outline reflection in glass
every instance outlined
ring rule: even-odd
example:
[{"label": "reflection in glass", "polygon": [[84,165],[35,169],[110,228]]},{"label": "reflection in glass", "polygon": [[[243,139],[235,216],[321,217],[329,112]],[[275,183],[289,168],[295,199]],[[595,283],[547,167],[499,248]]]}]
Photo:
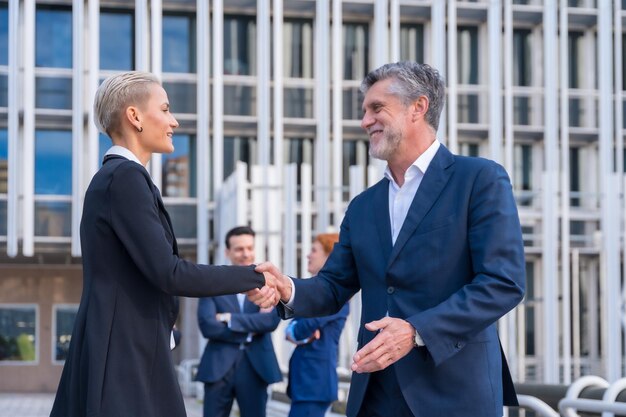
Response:
[{"label": "reflection in glass", "polygon": [[[181,134],[173,135],[173,142],[175,150],[170,154],[162,154],[162,178],[163,184],[162,191],[164,197],[196,197],[196,175],[197,171],[196,166],[196,147],[195,138],[189,135]],[[175,227],[177,234],[179,232]]]},{"label": "reflection in glass", "polygon": [[50,8],[43,6],[37,6],[35,28],[36,35],[35,56],[35,66],[40,67],[72,68],[72,14],[70,9],[54,8]]},{"label": "reflection in glass", "polygon": [[360,120],[362,116],[362,104],[363,98],[361,93],[358,87],[348,87],[343,89],[342,93],[343,113],[343,119],[348,120]]},{"label": "reflection in glass", "polygon": [[112,146],[113,146],[111,139],[106,135],[101,133],[100,132],[98,138],[99,156],[99,160],[98,158],[99,165],[101,165],[103,161],[104,156],[107,150]]},{"label": "reflection in glass", "polygon": [[528,206],[532,205],[533,199],[532,191],[533,187],[532,178],[532,146],[527,144],[516,144],[514,147],[514,169],[513,182],[516,199],[518,204],[524,206]]},{"label": "reflection in glass", "polygon": [[162,23],[163,31],[162,41],[163,45],[162,67],[164,72],[185,73],[195,73],[196,69],[196,37],[195,20],[193,17],[185,15],[172,15],[164,14]]},{"label": "reflection in glass", "polygon": [[35,201],[35,236],[63,237],[71,237],[71,202],[59,202]]},{"label": "reflection in glass", "polygon": [[195,83],[183,82],[164,82],[162,87],[166,90],[171,108],[172,113],[195,114],[197,107],[197,101],[196,97],[197,91],[197,87]]},{"label": "reflection in glass", "polygon": [[304,78],[313,78],[313,28],[311,20],[297,19],[286,19],[283,28],[283,71],[285,77]]},{"label": "reflection in glass", "polygon": [[64,361],[68,355],[72,332],[78,309],[77,307],[61,307],[56,309],[56,315],[55,319],[56,323],[55,348],[54,359],[57,361]]},{"label": "reflection in glass", "polygon": [[[473,85],[478,84],[478,28],[475,26],[459,26],[457,30],[457,36],[458,48],[457,52],[458,68],[458,82],[462,85]],[[477,94],[459,94],[458,99],[458,116],[460,122],[478,123],[479,119],[479,102]]]},{"label": "reflection in glass", "polygon": [[8,4],[2,3],[0,6],[0,65],[8,65]]},{"label": "reflection in glass", "polygon": [[4,199],[0,199],[0,236],[6,236],[7,234],[7,201]]},{"label": "reflection in glass", "polygon": [[196,205],[194,204],[175,205],[171,204],[166,204],[167,211],[170,216],[175,234],[177,238],[187,238],[192,239],[197,237],[197,221]]},{"label": "reflection in glass", "polygon": [[314,93],[311,88],[285,88],[283,93],[284,97],[284,117],[301,118],[313,118],[313,105]]},{"label": "reflection in glass", "polygon": [[240,85],[224,85],[224,115],[243,115],[252,116],[256,115],[256,89],[255,87]]},{"label": "reflection in glass", "polygon": [[355,80],[360,80],[366,75],[369,68],[369,32],[367,23],[344,23],[343,29],[344,47],[344,79]]},{"label": "reflection in glass", "polygon": [[581,180],[580,175],[581,171],[580,158],[580,148],[575,147],[571,147],[569,154],[569,165],[570,169],[569,176],[571,199],[570,197],[570,205],[573,207],[577,207],[581,206],[581,200],[580,196],[581,188]]},{"label": "reflection in glass", "polygon": [[8,107],[8,76],[6,75],[0,75],[0,107]]},{"label": "reflection in glass", "polygon": [[43,130],[37,130],[35,134],[35,194],[62,195],[70,195],[72,190],[72,138],[71,131]]},{"label": "reflection in glass", "polygon": [[224,15],[224,62],[223,64],[224,74],[247,75],[256,75],[256,57],[255,53],[256,35],[256,23],[254,17],[248,16],[240,16]]},{"label": "reflection in glass", "polygon": [[424,63],[424,28],[422,24],[402,24],[400,30],[400,58],[404,61],[412,61],[420,63]]},{"label": "reflection in glass", "polygon": [[513,85],[518,86],[530,86],[532,78],[531,40],[531,31],[528,29],[513,29]]},{"label": "reflection in glass", "polygon": [[[583,86],[583,70],[586,66],[583,60],[584,55],[582,52],[584,47],[583,43],[584,39],[584,33],[579,31],[571,31],[568,35],[568,55],[569,63],[568,68],[569,88],[575,89]],[[576,127],[582,125],[582,104],[580,98],[570,98],[569,103],[569,126]]]},{"label": "reflection in glass", "polygon": [[111,70],[132,70],[134,67],[134,30],[133,13],[130,11],[101,11],[100,16],[100,68]]},{"label": "reflection in glass", "polygon": [[16,361],[31,362],[36,360],[36,311],[34,307],[0,307],[0,361]]},{"label": "reflection in glass", "polygon": [[238,160],[246,163],[249,165],[256,160],[256,138],[246,137],[228,137],[224,137],[224,179],[234,172],[235,165]]},{"label": "reflection in glass", "polygon": [[72,81],[70,78],[52,77],[36,77],[36,108],[61,109],[72,109]]},{"label": "reflection in glass", "polygon": [[8,131],[5,129],[0,129],[0,194],[6,194],[8,187]]}]

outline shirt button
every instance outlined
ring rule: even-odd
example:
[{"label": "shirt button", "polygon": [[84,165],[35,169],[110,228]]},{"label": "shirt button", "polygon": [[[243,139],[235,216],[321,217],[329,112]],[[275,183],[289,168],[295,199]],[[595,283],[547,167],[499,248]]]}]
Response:
[{"label": "shirt button", "polygon": [[387,289],[387,293],[389,294],[393,294],[395,292],[395,288],[393,286],[389,286]]},{"label": "shirt button", "polygon": [[462,347],[462,343],[460,342],[456,342],[454,346],[457,349],[461,349]]}]

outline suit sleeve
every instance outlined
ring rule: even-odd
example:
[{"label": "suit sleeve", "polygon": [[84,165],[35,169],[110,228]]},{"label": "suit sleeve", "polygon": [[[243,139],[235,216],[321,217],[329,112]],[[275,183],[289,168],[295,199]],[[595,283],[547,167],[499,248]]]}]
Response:
[{"label": "suit sleeve", "polygon": [[230,327],[232,331],[258,334],[271,332],[275,330],[280,322],[280,318],[274,309],[272,311],[265,313],[260,312],[254,313],[231,313],[231,318]]},{"label": "suit sleeve", "polygon": [[342,308],[338,313],[328,316],[316,318],[298,319],[293,326],[293,333],[295,340],[302,340],[306,339],[312,335],[314,331],[318,329],[322,330],[326,326],[331,323],[342,320],[345,321],[349,311],[347,308]]},{"label": "suit sleeve", "polygon": [[151,180],[143,168],[134,162],[121,163],[114,173],[108,190],[110,203],[110,224],[142,275],[162,291],[169,294],[195,297],[237,293],[264,286],[264,277],[254,271],[251,267],[200,265],[181,259],[175,254],[159,217],[159,209],[152,191]]},{"label": "suit sleeve", "polygon": [[471,191],[469,205],[468,242],[473,273],[473,279],[438,305],[408,318],[423,339],[430,354],[437,365],[456,354],[477,334],[494,323],[501,317],[516,306],[523,299],[525,284],[525,266],[523,244],[517,210],[508,176],[502,167],[490,161],[477,175]]},{"label": "suit sleeve", "polygon": [[205,338],[224,342],[228,342],[237,344],[245,341],[247,337],[248,333],[234,331],[224,324],[216,319],[217,309],[215,302],[212,298],[208,297],[199,299],[197,314],[199,327],[202,334]]}]

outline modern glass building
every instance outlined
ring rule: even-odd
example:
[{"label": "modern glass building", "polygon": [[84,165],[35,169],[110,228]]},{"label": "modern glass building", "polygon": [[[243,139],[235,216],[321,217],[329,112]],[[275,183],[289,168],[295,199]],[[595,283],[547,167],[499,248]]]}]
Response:
[{"label": "modern glass building", "polygon": [[[491,158],[503,164],[511,175],[523,226],[527,260],[527,295],[524,303],[500,322],[501,336],[516,380],[565,384],[580,375],[595,374],[613,380],[623,376],[626,320],[624,278],[626,205],[624,195],[626,149],[624,145],[626,65],[624,61],[626,2],[614,0],[351,0],[0,0],[0,391],[53,391],[57,385],[81,291],[79,225],[84,191],[110,143],[93,125],[92,99],[101,80],[121,70],[148,70],[160,76],[180,125],[174,138],[175,153],[154,156],[149,166],[175,224],[179,245],[185,257],[206,263],[218,258],[217,197],[240,161],[247,163],[249,180],[255,166],[312,166],[312,219],[303,236],[337,227],[349,197],[351,172],[360,172],[366,183],[375,180],[377,170],[368,169],[367,136],[360,130],[360,81],[369,70],[390,61],[411,60],[428,63],[439,69],[448,81],[447,102],[438,136],[454,153]],[[195,319],[195,299],[183,301],[180,324],[184,337],[177,360],[198,358],[200,346]],[[282,248],[303,256],[305,244]],[[249,217],[269,211],[266,207],[254,207]],[[284,366],[290,352],[277,346]]]}]

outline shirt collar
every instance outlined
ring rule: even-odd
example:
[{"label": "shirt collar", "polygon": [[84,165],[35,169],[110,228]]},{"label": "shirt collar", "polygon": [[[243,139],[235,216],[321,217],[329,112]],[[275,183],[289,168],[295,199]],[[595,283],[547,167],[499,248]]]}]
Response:
[{"label": "shirt collar", "polygon": [[135,154],[127,148],[117,145],[113,145],[112,147],[108,149],[105,155],[118,155],[135,162],[143,166]]},{"label": "shirt collar", "polygon": [[[411,179],[417,174],[416,169],[424,175],[426,171],[433,159],[441,144],[436,138],[435,141],[428,147],[426,151],[421,154],[412,164],[405,173],[405,179]],[[387,165],[384,172],[384,176],[390,181],[395,184],[389,165]]]}]

